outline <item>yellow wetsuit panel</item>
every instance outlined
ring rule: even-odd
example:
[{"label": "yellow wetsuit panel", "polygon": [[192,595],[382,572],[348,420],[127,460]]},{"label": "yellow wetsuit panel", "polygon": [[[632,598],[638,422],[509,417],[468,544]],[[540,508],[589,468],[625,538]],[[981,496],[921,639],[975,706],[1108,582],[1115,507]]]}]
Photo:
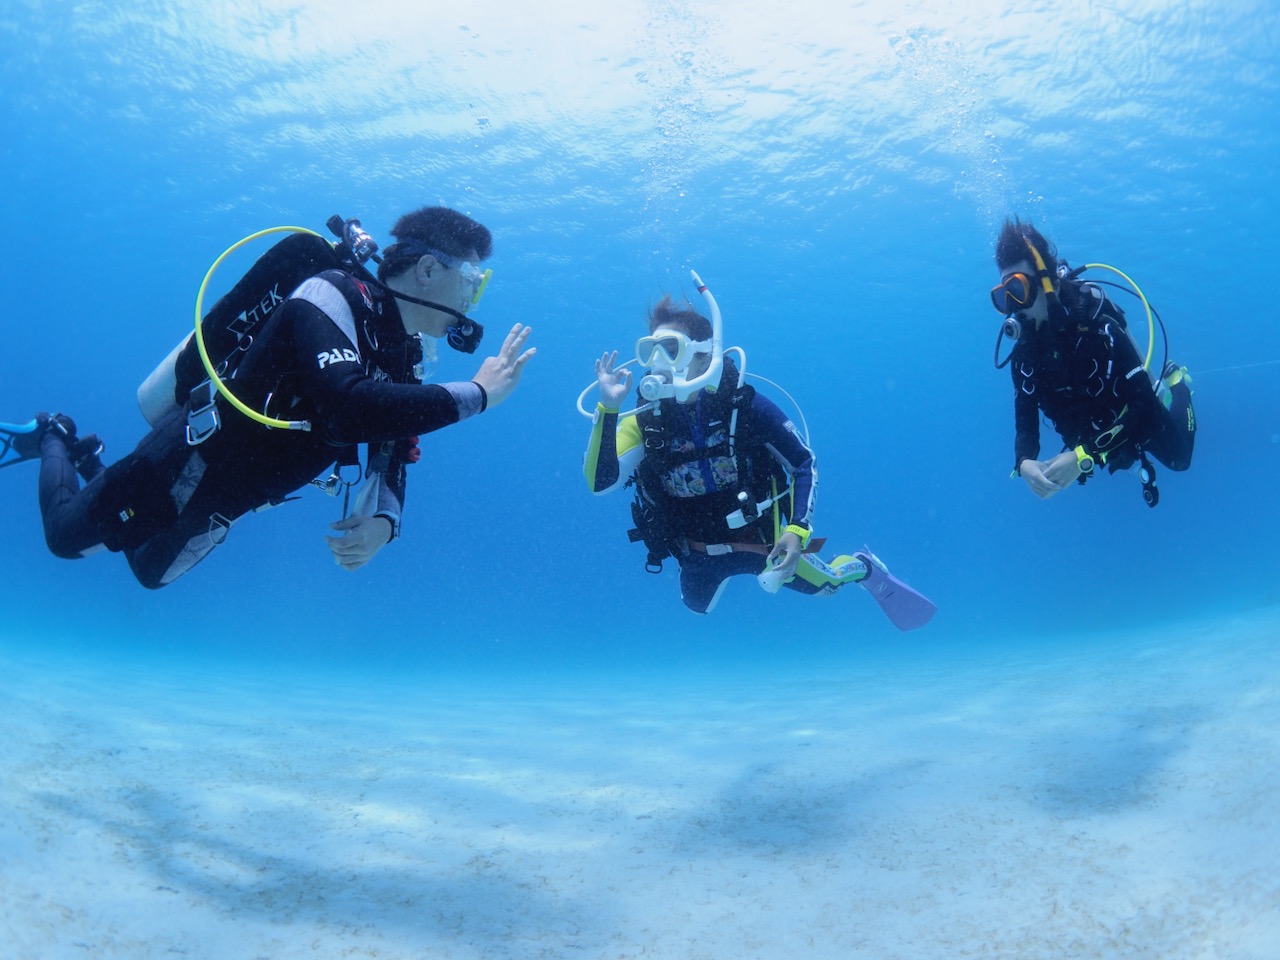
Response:
[{"label": "yellow wetsuit panel", "polygon": [[[634,455],[642,449],[643,435],[636,417],[630,416],[620,419],[616,411],[610,411],[598,405],[584,461],[584,476],[592,492],[601,492],[612,487],[621,479],[619,462],[625,459],[640,459]],[[603,469],[604,474],[618,474],[612,482],[601,487],[597,485]],[[609,451],[605,442],[606,431],[613,431],[614,437],[613,451]],[[605,450],[604,461],[600,458]]]}]

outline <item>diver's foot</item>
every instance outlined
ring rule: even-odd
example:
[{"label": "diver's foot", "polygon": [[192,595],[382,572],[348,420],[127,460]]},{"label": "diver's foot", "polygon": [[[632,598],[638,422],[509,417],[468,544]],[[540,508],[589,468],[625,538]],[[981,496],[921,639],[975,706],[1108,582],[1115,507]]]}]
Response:
[{"label": "diver's foot", "polygon": [[870,551],[869,547],[865,547],[862,551],[855,553],[855,557],[865,562],[868,568],[868,576],[870,573],[870,567],[874,566],[884,573],[889,572],[886,564]]},{"label": "diver's foot", "polygon": [[85,437],[77,439],[68,446],[68,454],[75,468],[82,478],[87,482],[97,476],[104,468],[99,455],[104,451],[105,446],[96,434],[90,434]]},{"label": "diver's foot", "polygon": [[1192,379],[1186,367],[1182,366],[1171,360],[1166,363],[1156,389],[1157,397],[1166,408],[1170,407],[1172,400],[1172,389],[1181,383],[1189,392],[1193,392],[1191,389]]},{"label": "diver's foot", "polygon": [[75,443],[76,425],[72,419],[62,414],[51,414],[41,411],[34,419],[35,428],[28,432],[14,435],[11,448],[23,459],[35,458],[40,456],[42,442],[46,434],[53,432],[69,444]]}]

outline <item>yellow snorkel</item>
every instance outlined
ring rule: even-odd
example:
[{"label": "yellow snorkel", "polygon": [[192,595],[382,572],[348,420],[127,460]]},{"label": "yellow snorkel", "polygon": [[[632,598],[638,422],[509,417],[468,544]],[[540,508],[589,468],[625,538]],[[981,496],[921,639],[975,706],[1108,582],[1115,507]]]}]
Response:
[{"label": "yellow snorkel", "polygon": [[1024,237],[1024,241],[1033,258],[1034,263],[1037,269],[1037,276],[1041,282],[1042,288],[1047,300],[1056,296],[1050,273],[1042,256],[1034,244]]}]

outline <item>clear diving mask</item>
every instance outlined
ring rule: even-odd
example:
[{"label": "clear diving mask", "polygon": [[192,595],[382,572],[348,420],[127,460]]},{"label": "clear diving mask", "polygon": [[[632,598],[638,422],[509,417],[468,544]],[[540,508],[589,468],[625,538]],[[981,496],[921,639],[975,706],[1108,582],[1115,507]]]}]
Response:
[{"label": "clear diving mask", "polygon": [[671,396],[683,402],[708,383],[711,378],[707,376],[714,362],[714,340],[695,341],[682,332],[666,328],[660,328],[652,334],[638,339],[636,346],[636,360],[649,371],[640,381],[640,393],[647,401]]},{"label": "clear diving mask", "polygon": [[639,364],[647,368],[659,368],[680,371],[686,371],[696,354],[710,354],[712,349],[712,340],[694,341],[682,332],[660,329],[653,334],[639,339],[636,345],[636,358]]},{"label": "clear diving mask", "polygon": [[412,249],[415,255],[431,255],[446,269],[457,270],[461,282],[457,309],[463,313],[478,305],[492,275],[492,269],[481,269],[471,261],[462,259],[420,242],[409,241],[404,246]]},{"label": "clear diving mask", "polygon": [[[428,250],[445,268],[457,270],[461,284],[459,310],[462,315],[478,304],[492,275],[492,269],[481,270],[477,265],[437,250]],[[446,336],[451,347],[460,352],[474,353],[483,336],[484,327],[469,317],[459,317],[458,321],[448,326]]]},{"label": "clear diving mask", "polygon": [[430,255],[447,270],[457,271],[460,281],[457,301],[455,305],[435,303],[396,292],[392,294],[399,299],[433,308],[454,317],[454,322],[446,328],[446,340],[453,349],[466,353],[474,353],[482,340],[484,332],[484,326],[466,315],[470,309],[478,304],[492,275],[492,270],[487,268],[483,270],[470,261],[451,255],[417,240],[406,240],[400,246],[402,253],[412,256]]}]

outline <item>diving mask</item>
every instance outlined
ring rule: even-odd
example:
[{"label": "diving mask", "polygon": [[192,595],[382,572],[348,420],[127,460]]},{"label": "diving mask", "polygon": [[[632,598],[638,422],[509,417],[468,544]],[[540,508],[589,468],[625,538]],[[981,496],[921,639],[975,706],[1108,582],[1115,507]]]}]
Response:
[{"label": "diving mask", "polygon": [[492,275],[492,270],[487,268],[482,270],[474,263],[422,244],[417,244],[420,254],[430,254],[444,267],[458,272],[461,283],[457,320],[446,328],[446,340],[452,348],[462,353],[474,353],[479,345],[484,333],[484,326],[472,319],[463,315],[478,304]]},{"label": "diving mask", "polygon": [[991,290],[990,294],[993,305],[998,312],[1007,316],[1027,309],[1035,302],[1037,295],[1037,287],[1033,278],[1022,272],[1014,272],[1004,277],[1001,282]]},{"label": "diving mask", "polygon": [[462,261],[458,267],[464,288],[464,297],[465,305],[462,311],[467,311],[478,304],[492,275],[492,270],[488,268],[482,270],[477,266],[468,261]]},{"label": "diving mask", "polygon": [[464,314],[478,304],[492,275],[492,270],[488,268],[482,269],[470,261],[447,253],[417,240],[409,240],[400,245],[403,251],[413,256],[430,255],[445,268],[458,271],[461,282],[461,289],[457,309]]},{"label": "diving mask", "polygon": [[687,370],[696,354],[711,354],[713,346],[712,340],[695,341],[682,332],[664,329],[660,329],[653,334],[640,338],[636,344],[636,359],[643,367],[663,369],[682,372]]},{"label": "diving mask", "polygon": [[462,283],[462,294],[460,300],[460,310],[465,313],[478,304],[492,275],[492,270],[487,268],[482,271],[476,264],[428,247],[427,252],[448,269],[457,269]]}]

